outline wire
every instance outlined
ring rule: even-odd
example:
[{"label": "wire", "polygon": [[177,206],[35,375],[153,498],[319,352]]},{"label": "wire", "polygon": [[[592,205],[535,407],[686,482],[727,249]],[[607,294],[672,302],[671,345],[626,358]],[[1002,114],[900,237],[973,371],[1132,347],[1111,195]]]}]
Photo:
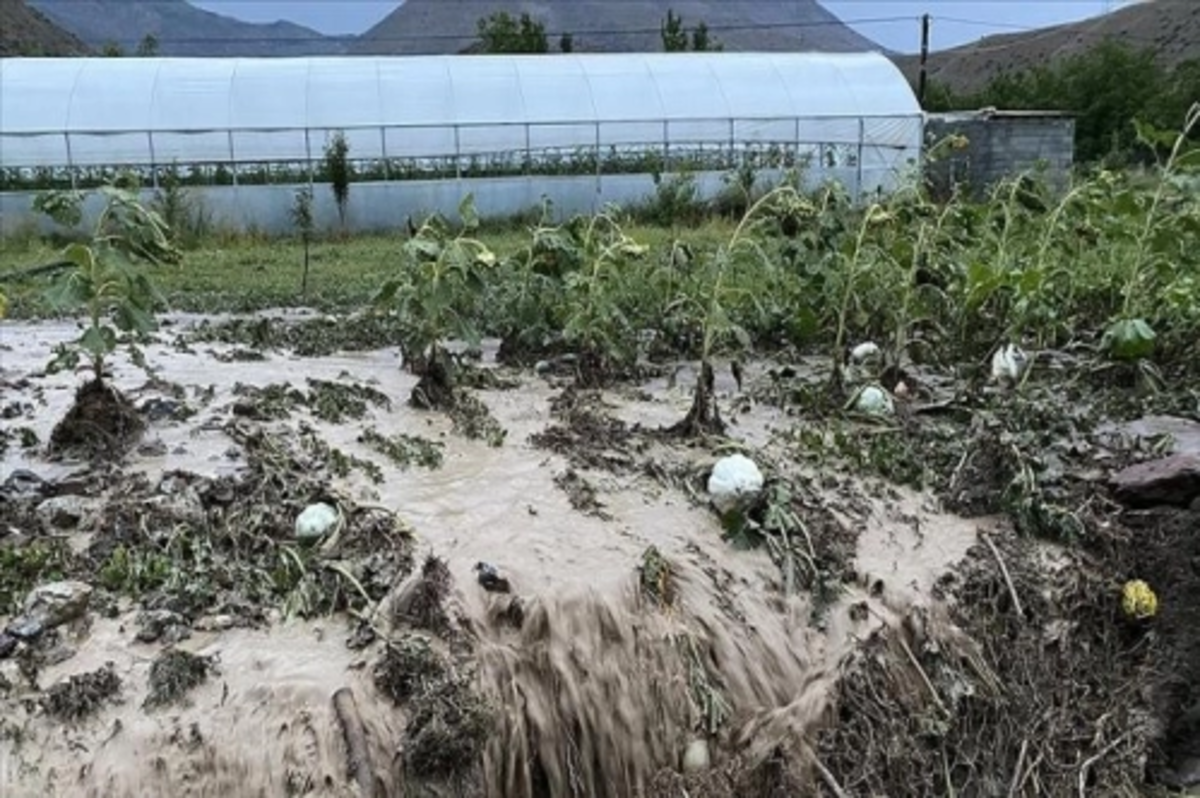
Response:
[{"label": "wire", "polygon": [[[249,37],[169,37],[155,36],[158,45],[255,43],[292,44],[307,44],[331,42],[398,43],[414,41],[451,41],[477,39],[476,32],[444,34],[403,34],[366,37],[350,35],[324,36],[317,34],[313,36]],[[861,25],[892,24],[904,22],[917,23],[920,18],[913,16],[894,16],[844,20],[838,19],[789,23],[774,23],[720,24],[706,25],[709,33],[788,29],[809,29],[829,27],[847,27]],[[567,33],[577,38],[589,36],[661,35],[661,27],[638,28],[600,28],[569,31],[546,31],[546,37],[551,38]],[[114,40],[117,44],[135,46],[142,41],[141,37],[124,40]]]}]

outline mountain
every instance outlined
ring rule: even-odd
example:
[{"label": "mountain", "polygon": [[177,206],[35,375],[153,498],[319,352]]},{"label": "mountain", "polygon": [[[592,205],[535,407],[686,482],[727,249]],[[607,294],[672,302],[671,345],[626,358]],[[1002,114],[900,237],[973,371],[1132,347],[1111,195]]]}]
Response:
[{"label": "mountain", "polygon": [[570,33],[576,52],[662,51],[660,28],[669,8],[681,17],[686,30],[703,21],[726,51],[856,51],[881,50],[880,46],[851,29],[815,0],[409,0],[356,40],[349,49],[353,54],[442,54],[464,52],[475,40],[477,20],[504,11],[516,17],[525,12],[545,26],[551,49],[556,51],[560,35]]},{"label": "mountain", "polygon": [[30,7],[22,0],[0,0],[0,57],[21,56],[75,56],[87,54],[88,48],[80,39],[60,28],[36,10]]},{"label": "mountain", "polygon": [[265,24],[248,23],[194,7],[184,0],[28,0],[30,5],[98,50],[111,43],[117,44],[127,53],[133,53],[144,36],[151,33],[158,41],[158,54],[166,56],[295,56],[339,54],[345,51],[346,39],[325,36],[308,28],[288,22]]},{"label": "mountain", "polygon": [[[1107,38],[1138,48],[1153,48],[1160,62],[1169,68],[1189,59],[1200,58],[1200,0],[1144,0],[1108,14],[1084,21],[1021,33],[990,36],[976,43],[930,54],[927,69],[930,80],[946,85],[958,94],[983,89],[990,79],[1004,72],[1018,72],[1084,51]],[[894,60],[911,79],[917,75],[919,64],[917,56],[897,56]]]}]

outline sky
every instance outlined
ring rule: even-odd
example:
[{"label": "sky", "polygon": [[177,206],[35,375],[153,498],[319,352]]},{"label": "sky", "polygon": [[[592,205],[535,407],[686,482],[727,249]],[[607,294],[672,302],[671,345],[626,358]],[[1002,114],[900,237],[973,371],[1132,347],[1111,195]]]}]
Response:
[{"label": "sky", "polygon": [[[931,47],[936,50],[972,42],[984,36],[1075,21],[1103,13],[1109,8],[1126,4],[1129,0],[821,0],[824,6],[864,34],[887,48],[902,52],[915,52],[919,46],[919,17],[925,13],[931,14]],[[394,0],[192,0],[193,5],[251,22],[272,22],[283,18],[329,34],[360,34],[382,19],[400,3]]]}]

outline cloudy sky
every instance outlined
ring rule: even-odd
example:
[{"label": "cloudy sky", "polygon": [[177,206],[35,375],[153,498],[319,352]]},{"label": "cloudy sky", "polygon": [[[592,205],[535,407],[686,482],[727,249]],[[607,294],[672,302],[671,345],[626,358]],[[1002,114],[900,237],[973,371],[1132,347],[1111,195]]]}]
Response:
[{"label": "cloudy sky", "polygon": [[[824,6],[885,47],[904,52],[916,51],[918,44],[918,17],[929,12],[933,17],[931,38],[935,49],[967,43],[987,35],[1074,21],[1103,13],[1107,8],[1121,5],[1130,0],[822,0]],[[194,5],[249,21],[264,22],[287,19],[329,34],[351,34],[364,32],[399,4],[392,0],[192,0]]]}]

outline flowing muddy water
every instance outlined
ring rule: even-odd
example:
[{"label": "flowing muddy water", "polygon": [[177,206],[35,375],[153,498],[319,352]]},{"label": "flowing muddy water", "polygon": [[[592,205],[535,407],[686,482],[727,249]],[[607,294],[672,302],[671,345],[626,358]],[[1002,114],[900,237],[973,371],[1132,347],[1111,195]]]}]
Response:
[{"label": "flowing muddy water", "polygon": [[[899,628],[916,612],[938,613],[935,583],[974,546],[981,523],[944,514],[924,495],[842,479],[841,495],[813,487],[813,500],[828,501],[854,540],[853,578],[827,608],[805,590],[783,595],[779,569],[764,550],[736,551],[722,540],[719,519],[680,488],[667,486],[636,470],[586,472],[604,512],[581,513],[554,479],[572,468],[565,456],[534,447],[528,437],[555,422],[550,405],[560,388],[526,375],[517,389],[476,392],[509,435],[499,448],[456,436],[444,415],[414,411],[404,404],[416,380],[399,369],[395,349],[303,358],[270,351],[261,362],[219,362],[231,346],[200,344],[181,352],[162,337],[145,351],[159,384],[117,358],[112,380],[136,402],[163,395],[162,384],[179,384],[198,413],[185,421],[153,422],[125,469],[157,477],[178,470],[214,477],[238,473],[244,458],[222,428],[238,385],[303,384],[306,378],[366,382],[392,399],[392,408],[372,407],[365,419],[335,424],[304,418],[332,445],[379,463],[384,479],[379,485],[355,473],[341,481],[344,492],[393,510],[416,531],[418,559],[435,553],[451,573],[450,614],[471,642],[474,682],[498,709],[498,724],[487,740],[483,766],[470,780],[404,789],[397,768],[407,717],[381,695],[370,674],[381,644],[350,650],[346,620],[275,621],[268,628],[197,632],[176,647],[218,660],[218,671],[180,707],[143,710],[149,664],[163,647],[134,641],[132,607],[81,625],[67,636],[73,656],[43,669],[36,679],[42,688],[111,663],[123,684],[121,700],[84,720],[63,723],[38,711],[11,660],[1,672],[15,687],[4,700],[6,721],[0,743],[0,795],[325,795],[476,794],[499,796],[705,794],[698,784],[722,772],[732,794],[750,794],[736,769],[751,773],[784,751],[795,770],[809,779],[813,736],[826,723],[844,659],[881,627]],[[74,374],[40,375],[50,345],[76,334],[73,324],[6,324],[0,327],[4,392],[0,405],[32,408],[7,426],[28,426],[46,442],[82,378]],[[674,387],[656,383],[604,394],[615,417],[651,428],[679,420],[690,401],[686,372]],[[446,445],[441,467],[399,469],[357,440],[366,425],[438,440]],[[360,792],[347,768],[347,746],[331,698],[349,687],[365,729],[374,787]],[[768,452],[772,431],[786,422],[778,409],[759,407],[735,416],[730,435]],[[53,481],[81,470],[80,463],[52,462],[10,443],[1,476],[23,467]],[[670,567],[673,600],[659,605],[647,598],[638,571],[650,546]],[[657,445],[655,454],[697,470],[715,459],[702,449]],[[511,595],[488,593],[475,580],[480,561],[494,564],[511,582]],[[726,406],[735,387],[722,378],[719,399]],[[198,317],[178,317],[170,332],[180,332]]]}]

